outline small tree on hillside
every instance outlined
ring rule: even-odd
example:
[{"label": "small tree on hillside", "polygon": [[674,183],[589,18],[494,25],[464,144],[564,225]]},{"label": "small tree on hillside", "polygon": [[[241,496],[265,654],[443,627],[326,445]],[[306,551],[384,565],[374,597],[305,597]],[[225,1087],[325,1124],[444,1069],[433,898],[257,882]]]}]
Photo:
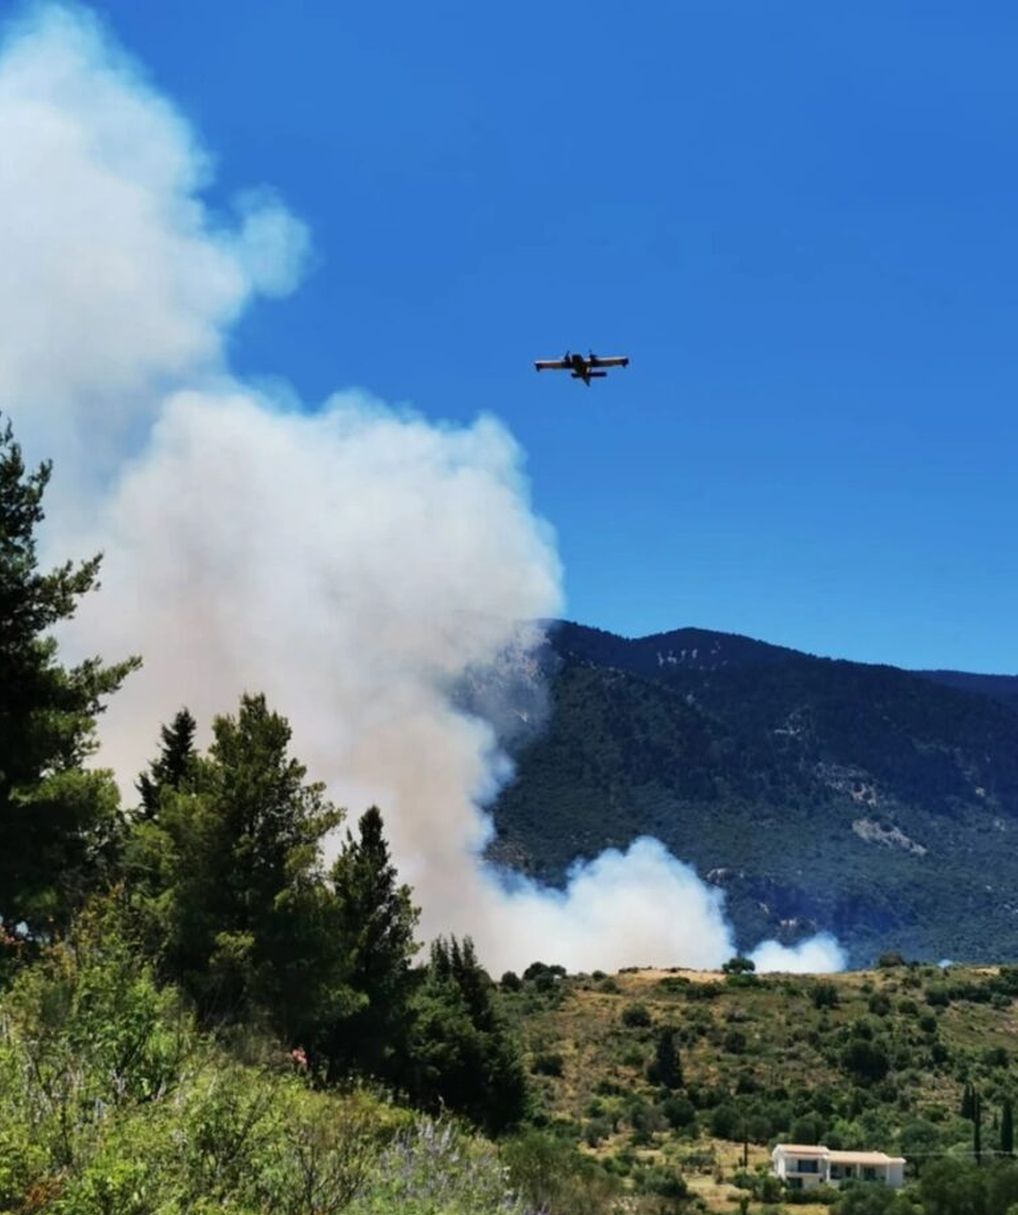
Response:
[{"label": "small tree on hillside", "polygon": [[1013,1105],[1011,1098],[1007,1097],[1002,1103],[1000,1127],[1000,1144],[1002,1153],[1008,1156],[1013,1156],[1014,1150]]},{"label": "small tree on hillside", "polygon": [[727,975],[743,975],[755,972],[755,964],[752,959],[741,955],[737,955],[725,962],[722,967],[722,971]]}]

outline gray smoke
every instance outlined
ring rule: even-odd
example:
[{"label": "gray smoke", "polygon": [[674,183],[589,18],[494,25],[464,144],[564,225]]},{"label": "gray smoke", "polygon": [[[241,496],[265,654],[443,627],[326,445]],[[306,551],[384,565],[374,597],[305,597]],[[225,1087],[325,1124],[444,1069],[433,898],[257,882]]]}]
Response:
[{"label": "gray smoke", "polygon": [[[224,351],[230,326],[257,295],[284,294],[297,284],[310,242],[305,228],[264,188],[239,198],[233,216],[213,215],[201,198],[210,163],[187,124],[86,11],[46,4],[9,29],[0,58],[0,265],[0,396],[30,454],[57,460],[46,545],[54,556],[104,550],[104,585],[62,639],[69,652],[142,653],[146,666],[115,698],[102,724],[103,757],[127,790],[153,751],[159,724],[185,703],[203,722],[235,705],[241,691],[262,691],[293,723],[297,753],[354,814],[373,801],[382,807],[399,866],[423,906],[425,933],[472,933],[489,968],[520,967],[538,955],[576,969],[641,964],[715,966],[734,951],[720,896],[652,839],[576,867],[564,893],[495,873],[478,860],[492,832],[485,808],[512,771],[502,744],[520,707],[513,681],[530,682],[529,714],[542,712],[529,666],[541,632],[525,622],[554,616],[562,608],[561,575],[552,531],[531,509],[521,450],[501,423],[483,414],[469,427],[441,424],[350,390],[309,409],[285,390],[259,390],[230,371]],[[767,942],[758,957],[769,968],[824,970],[842,965],[837,944],[822,937],[795,951]]]}]

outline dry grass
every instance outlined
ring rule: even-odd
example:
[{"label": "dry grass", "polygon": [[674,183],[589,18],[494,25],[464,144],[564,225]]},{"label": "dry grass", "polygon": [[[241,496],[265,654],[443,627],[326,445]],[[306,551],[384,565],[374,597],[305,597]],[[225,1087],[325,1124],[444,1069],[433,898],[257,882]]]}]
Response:
[{"label": "dry grass", "polygon": [[[540,996],[529,990],[511,999],[529,1055],[550,1051],[562,1056],[562,1077],[534,1077],[549,1119],[570,1122],[581,1130],[593,1121],[614,1128],[591,1152],[600,1157],[626,1152],[638,1160],[677,1167],[711,1211],[737,1212],[740,1194],[729,1179],[740,1166],[742,1145],[703,1137],[694,1141],[670,1130],[655,1132],[644,1146],[636,1147],[627,1113],[635,1097],[652,1106],[661,1099],[645,1072],[662,1025],[678,1030],[686,1086],[722,1087],[731,1093],[750,1081],[763,1096],[776,1091],[843,1090],[850,1082],[826,1043],[844,1027],[861,1017],[880,1019],[869,1009],[873,993],[885,992],[892,1007],[883,1029],[892,1042],[921,1042],[920,1021],[934,1015],[939,1038],[950,1048],[952,1060],[962,1055],[977,1061],[988,1047],[1003,1046],[1018,1057],[1018,1007],[958,1002],[945,1009],[933,1009],[925,1003],[925,985],[943,981],[932,968],[917,973],[900,968],[826,976],[821,982],[835,986],[839,999],[836,1007],[818,1010],[813,999],[817,978],[773,975],[743,986],[716,972],[646,968],[597,979],[580,976],[567,980],[557,995]],[[906,1117],[923,1116],[929,1109],[952,1117],[962,1094],[955,1067],[912,1070],[914,1104]],[[626,1026],[622,1011],[638,1002],[650,1013],[651,1027]],[[998,967],[954,968],[953,977],[979,981],[996,974]],[[749,1169],[768,1166],[767,1148],[749,1144]],[[697,1153],[711,1155],[707,1168],[698,1169],[687,1162]],[[819,1215],[821,1207],[796,1206],[797,1215]],[[914,1003],[917,1012],[902,1011],[906,1001]],[[706,984],[716,990],[700,996]]]}]

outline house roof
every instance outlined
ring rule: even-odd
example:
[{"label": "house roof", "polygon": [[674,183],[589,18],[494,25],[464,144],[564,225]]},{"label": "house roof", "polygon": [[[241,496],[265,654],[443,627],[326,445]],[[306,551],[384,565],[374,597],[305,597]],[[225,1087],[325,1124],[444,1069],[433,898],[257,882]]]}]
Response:
[{"label": "house roof", "polygon": [[830,1150],[827,1155],[831,1163],[870,1165],[883,1165],[894,1162],[904,1163],[904,1157],[891,1157],[882,1152],[868,1151],[844,1151]]},{"label": "house roof", "polygon": [[832,1150],[824,1145],[777,1144],[775,1152],[780,1151],[787,1155],[823,1157],[832,1163],[860,1165],[885,1165],[889,1163],[904,1163],[904,1157],[891,1157],[884,1153],[873,1151],[850,1151]]}]

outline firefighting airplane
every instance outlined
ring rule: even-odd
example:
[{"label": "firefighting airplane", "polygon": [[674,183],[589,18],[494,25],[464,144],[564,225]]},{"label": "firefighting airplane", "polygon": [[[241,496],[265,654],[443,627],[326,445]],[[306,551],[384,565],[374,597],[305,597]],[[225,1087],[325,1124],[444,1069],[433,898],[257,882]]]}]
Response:
[{"label": "firefighting airplane", "polygon": [[629,362],[628,356],[599,357],[591,353],[587,357],[567,351],[563,358],[558,360],[535,360],[536,371],[551,370],[570,370],[571,378],[582,379],[589,388],[592,378],[605,378],[608,371],[599,369],[628,366]]}]

